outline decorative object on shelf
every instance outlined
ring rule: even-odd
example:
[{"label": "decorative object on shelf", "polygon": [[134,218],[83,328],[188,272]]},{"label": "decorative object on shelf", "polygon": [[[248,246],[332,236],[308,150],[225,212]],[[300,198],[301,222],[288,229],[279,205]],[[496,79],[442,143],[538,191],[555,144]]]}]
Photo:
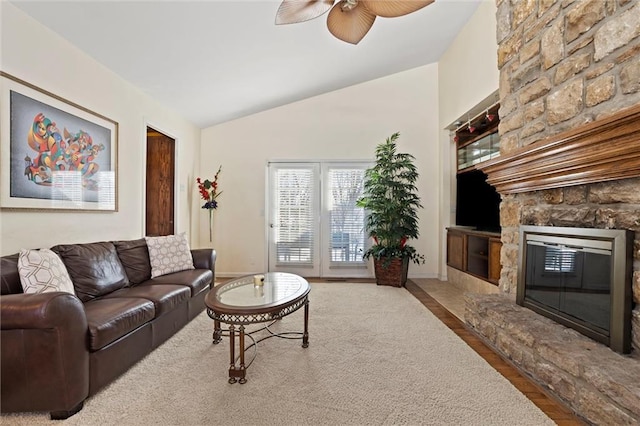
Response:
[{"label": "decorative object on shelf", "polygon": [[207,179],[203,181],[198,177],[196,180],[201,198],[206,202],[201,208],[209,211],[209,231],[210,243],[212,240],[213,216],[213,210],[217,209],[218,205],[217,198],[221,195],[222,191],[218,191],[218,180],[221,169],[221,165],[214,176],[213,182]]},{"label": "decorative object on shelf", "polygon": [[365,230],[375,243],[362,255],[365,259],[373,256],[377,284],[382,285],[390,285],[401,287],[406,283],[409,261],[419,264],[425,262],[424,256],[417,253],[415,248],[407,244],[408,239],[419,237],[417,209],[422,207],[415,184],[419,176],[414,163],[415,157],[407,153],[396,153],[396,142],[400,133],[395,133],[376,147],[376,165],[366,170],[363,195],[358,201],[357,206],[365,208],[366,214]]},{"label": "decorative object on shelf", "polygon": [[399,17],[416,11],[434,2],[434,0],[389,0],[385,1],[373,0],[320,0],[312,1],[284,0],[277,11],[275,25],[297,23],[307,21],[318,17],[328,12],[327,26],[332,35],[341,40],[356,45],[367,33],[373,25],[376,17]]},{"label": "decorative object on shelf", "polygon": [[0,169],[0,207],[11,209],[47,209],[79,211],[117,211],[117,157],[118,123],[108,118],[33,85],[16,77],[0,71],[0,149],[2,153]]}]

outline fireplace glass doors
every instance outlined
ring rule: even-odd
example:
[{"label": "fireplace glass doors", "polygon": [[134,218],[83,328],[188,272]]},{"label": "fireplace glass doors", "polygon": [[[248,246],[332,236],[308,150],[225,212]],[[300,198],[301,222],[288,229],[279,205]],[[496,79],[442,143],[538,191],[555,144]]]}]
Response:
[{"label": "fireplace glass doors", "polygon": [[521,226],[521,257],[517,299],[518,303],[610,346],[616,351],[626,352],[630,351],[631,271],[631,241],[626,231],[572,228]]}]

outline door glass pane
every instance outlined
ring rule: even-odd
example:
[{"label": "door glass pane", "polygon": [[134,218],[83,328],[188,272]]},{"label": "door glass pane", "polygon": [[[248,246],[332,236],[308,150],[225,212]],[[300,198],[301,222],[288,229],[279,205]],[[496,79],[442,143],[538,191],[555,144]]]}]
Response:
[{"label": "door glass pane", "polygon": [[364,222],[365,218],[364,209],[356,207],[356,201],[362,194],[365,168],[336,168],[329,170],[328,183],[329,197],[328,204],[330,222],[329,247],[329,259],[330,265],[349,263],[363,263],[362,255],[365,248]]},{"label": "door glass pane", "polygon": [[276,245],[276,258],[278,264],[312,264],[314,252],[314,211],[315,205],[314,201],[313,170],[298,168],[281,168],[276,171],[275,188],[275,195]]}]

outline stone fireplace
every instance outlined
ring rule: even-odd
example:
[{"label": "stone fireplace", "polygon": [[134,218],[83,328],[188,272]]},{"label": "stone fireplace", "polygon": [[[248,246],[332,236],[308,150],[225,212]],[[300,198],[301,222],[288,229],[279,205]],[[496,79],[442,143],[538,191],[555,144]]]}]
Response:
[{"label": "stone fireplace", "polygon": [[[580,415],[590,422],[608,424],[638,424],[640,420],[640,239],[640,24],[640,2],[629,0],[497,0],[497,23],[500,111],[501,156],[481,167],[502,197],[500,212],[502,249],[501,258],[500,296],[467,295],[466,322],[493,346],[527,373],[566,402]],[[521,225],[625,230],[631,233],[633,245],[631,336],[631,356],[619,355],[602,345],[516,304]]]},{"label": "stone fireplace", "polygon": [[633,232],[622,230],[522,225],[520,229],[520,252],[517,303],[608,346],[616,352],[623,353],[630,352],[632,250]]}]

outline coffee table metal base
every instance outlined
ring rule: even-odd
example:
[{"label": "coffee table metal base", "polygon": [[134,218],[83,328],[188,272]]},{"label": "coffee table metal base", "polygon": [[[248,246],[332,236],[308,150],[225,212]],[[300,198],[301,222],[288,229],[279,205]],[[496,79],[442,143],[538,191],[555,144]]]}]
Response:
[{"label": "coffee table metal base", "polygon": [[[245,355],[247,350],[252,347],[257,348],[257,343],[272,337],[276,337],[294,339],[288,336],[292,334],[298,335],[297,339],[302,339],[302,348],[308,348],[309,344],[308,322],[309,316],[309,305],[308,298],[305,298],[294,310],[286,310],[271,316],[272,321],[269,325],[249,333],[245,333],[245,327],[241,323],[237,329],[233,322],[229,324],[228,334],[230,341],[230,354],[229,377],[228,382],[232,384],[237,382],[243,384],[247,382],[246,375],[246,371],[253,361],[253,359],[247,364],[245,361]],[[300,308],[304,305],[304,328],[303,332],[296,332],[274,333],[268,328],[276,321]],[[211,310],[208,310],[209,315],[214,318],[213,344],[221,343],[224,332],[221,327],[221,322]],[[269,335],[257,340],[250,335],[267,329]],[[245,347],[245,336],[250,336],[252,343],[249,347]],[[236,333],[238,337],[238,355],[236,355]],[[257,321],[249,321],[249,323],[254,323]]]}]

